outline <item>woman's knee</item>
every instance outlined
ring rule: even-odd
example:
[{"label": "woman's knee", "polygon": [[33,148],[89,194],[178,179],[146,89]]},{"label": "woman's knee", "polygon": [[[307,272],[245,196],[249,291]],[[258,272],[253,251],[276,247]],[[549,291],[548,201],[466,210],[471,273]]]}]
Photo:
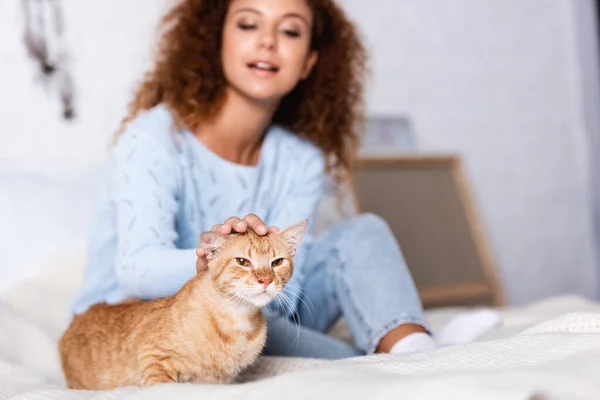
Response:
[{"label": "woman's knee", "polygon": [[341,222],[319,238],[316,245],[311,250],[311,262],[318,266],[328,265],[335,261],[346,268],[351,268],[355,266],[360,269],[366,267],[362,264],[369,260],[369,265],[387,254],[387,260],[391,257],[396,259],[391,261],[395,265],[403,262],[403,256],[399,244],[388,223],[378,215],[371,213],[364,213],[349,218]]},{"label": "woman's knee", "polygon": [[[403,251],[393,232],[387,222],[381,217],[372,213],[365,213],[354,217],[346,221],[345,225],[340,227],[340,232],[337,243],[337,252],[339,257],[346,262],[343,263],[346,269],[354,266],[360,269],[365,267],[364,263],[353,261],[360,260],[373,260],[367,265],[373,265],[373,262],[380,266],[393,265],[395,269],[406,267]],[[376,260],[382,261],[377,264]]]},{"label": "woman's knee", "polygon": [[383,218],[376,214],[372,213],[363,213],[350,218],[343,224],[343,228],[346,234],[363,240],[370,237],[375,238],[381,235],[391,235],[391,230],[388,223]]},{"label": "woman's knee", "polygon": [[356,225],[364,227],[366,229],[375,229],[388,228],[389,226],[386,220],[377,214],[369,212],[365,212],[367,213],[362,213],[357,215],[351,219]]}]

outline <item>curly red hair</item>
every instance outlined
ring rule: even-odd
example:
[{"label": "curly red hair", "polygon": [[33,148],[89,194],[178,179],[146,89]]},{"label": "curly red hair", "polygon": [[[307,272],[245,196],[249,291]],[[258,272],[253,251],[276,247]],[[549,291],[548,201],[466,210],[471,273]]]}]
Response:
[{"label": "curly red hair", "polygon": [[[363,87],[363,75],[366,70],[366,53],[354,25],[339,6],[332,0],[307,0],[314,16],[311,47],[319,52],[319,57],[309,77],[298,84],[282,101],[274,115],[273,122],[309,140],[323,151],[327,159],[327,167],[338,179],[349,171],[353,156],[358,147],[364,122]],[[224,94],[227,83],[222,71],[220,52],[222,30],[230,0],[180,0],[164,16],[159,27],[158,53],[154,66],[147,72],[132,101],[120,130],[141,111],[163,103],[170,109],[177,124],[193,130],[199,121],[209,119],[218,113],[224,102]]]}]

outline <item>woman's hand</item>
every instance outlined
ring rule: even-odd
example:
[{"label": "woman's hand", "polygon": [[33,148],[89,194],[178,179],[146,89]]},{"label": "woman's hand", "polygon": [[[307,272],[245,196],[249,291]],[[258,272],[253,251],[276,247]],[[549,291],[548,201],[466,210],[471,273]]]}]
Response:
[{"label": "woman's hand", "polygon": [[[257,216],[253,214],[248,214],[242,219],[235,216],[229,218],[222,224],[217,224],[212,227],[211,231],[225,235],[235,232],[241,233],[245,232],[249,229],[253,230],[257,235],[263,236],[270,232],[275,233],[279,231],[279,228],[273,226],[268,228],[265,223]],[[195,250],[198,257],[196,266],[197,270],[201,271],[207,268],[206,252],[204,248],[199,247]]]}]

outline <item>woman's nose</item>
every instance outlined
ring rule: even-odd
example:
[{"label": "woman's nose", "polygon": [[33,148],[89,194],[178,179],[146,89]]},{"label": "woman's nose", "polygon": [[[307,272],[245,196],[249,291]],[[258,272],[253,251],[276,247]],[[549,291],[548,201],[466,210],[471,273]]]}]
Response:
[{"label": "woman's nose", "polygon": [[270,50],[275,50],[276,48],[276,36],[274,30],[270,29],[264,29],[260,37],[260,47],[263,48]]}]

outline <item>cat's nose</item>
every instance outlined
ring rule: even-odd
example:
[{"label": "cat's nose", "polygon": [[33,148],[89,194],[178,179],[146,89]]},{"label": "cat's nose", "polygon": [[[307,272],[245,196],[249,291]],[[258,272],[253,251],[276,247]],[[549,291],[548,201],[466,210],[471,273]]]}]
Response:
[{"label": "cat's nose", "polygon": [[272,278],[270,277],[261,277],[259,278],[258,279],[258,283],[262,285],[266,289],[271,282],[272,282]]}]

